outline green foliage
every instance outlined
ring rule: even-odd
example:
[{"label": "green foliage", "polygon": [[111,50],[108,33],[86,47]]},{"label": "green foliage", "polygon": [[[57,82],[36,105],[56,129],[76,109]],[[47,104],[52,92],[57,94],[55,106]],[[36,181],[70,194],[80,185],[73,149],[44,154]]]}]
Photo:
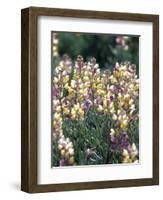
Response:
[{"label": "green foliage", "polygon": [[[110,147],[109,133],[108,131],[112,126],[113,120],[112,120],[110,115],[109,114],[103,115],[98,115],[94,110],[90,110],[86,115],[84,120],[73,120],[65,119],[63,123],[63,130],[65,137],[68,137],[73,142],[75,151],[75,160],[78,165],[86,165],[99,164],[116,163],[116,157],[118,156],[118,152],[114,152],[114,156],[110,157],[112,155],[109,155]],[[89,148],[92,153],[89,154],[91,155],[87,155],[86,151]]]},{"label": "green foliage", "polygon": [[52,166],[58,166],[59,164],[59,158],[60,156],[58,148],[58,144],[55,142],[53,142],[52,149],[53,152],[52,157]]},{"label": "green foliage", "polygon": [[124,50],[123,46],[121,45],[118,46],[116,42],[116,37],[117,39],[118,35],[94,34],[68,33],[60,32],[58,35],[59,42],[58,47],[60,57],[61,56],[65,54],[67,54],[71,56],[73,60],[80,54],[87,60],[92,57],[95,57],[101,68],[112,68],[116,62],[120,63],[126,61],[130,61],[131,63],[135,63],[137,67],[137,71],[138,73],[139,61],[139,37],[137,36],[129,36],[126,42],[128,49]]}]

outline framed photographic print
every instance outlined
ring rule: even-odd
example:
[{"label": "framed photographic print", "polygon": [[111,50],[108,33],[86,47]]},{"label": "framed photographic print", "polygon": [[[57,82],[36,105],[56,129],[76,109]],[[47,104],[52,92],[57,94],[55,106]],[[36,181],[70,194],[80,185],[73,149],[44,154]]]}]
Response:
[{"label": "framed photographic print", "polygon": [[22,104],[21,141],[21,190],[30,193],[104,188],[138,186],[159,185],[159,19],[159,15],[91,11],[48,8],[30,7],[21,10],[21,44],[22,51],[21,58],[22,62],[21,83]]}]

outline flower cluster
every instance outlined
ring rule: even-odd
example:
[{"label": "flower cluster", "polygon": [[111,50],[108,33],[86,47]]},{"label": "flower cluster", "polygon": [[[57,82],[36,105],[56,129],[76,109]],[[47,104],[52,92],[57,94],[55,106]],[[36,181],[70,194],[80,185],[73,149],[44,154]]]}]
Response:
[{"label": "flower cluster", "polygon": [[127,51],[129,47],[128,47],[127,43],[128,37],[126,36],[118,36],[116,39],[117,47],[122,48],[126,51]]},{"label": "flower cluster", "polygon": [[[63,59],[55,69],[54,71],[53,86],[53,140],[58,144],[58,148],[60,155],[59,165],[61,166],[79,164],[79,160],[75,158],[75,154],[78,153],[74,146],[77,139],[73,134],[74,128],[69,129],[68,133],[64,133],[63,128],[66,122],[69,125],[78,123],[78,127],[83,127],[83,135],[84,133],[89,136],[88,132],[90,131],[88,127],[92,122],[89,121],[89,117],[90,113],[93,113],[96,119],[100,119],[105,126],[99,130],[95,122],[93,131],[100,130],[103,135],[101,138],[105,140],[108,146],[106,154],[111,155],[107,157],[105,163],[112,163],[111,159],[115,157],[114,153],[119,151],[117,163],[125,163],[138,162],[138,148],[135,143],[133,135],[132,139],[129,135],[133,134],[131,129],[136,123],[138,127],[139,95],[139,80],[136,74],[136,66],[129,63],[120,64],[116,63],[112,73],[108,70],[102,71],[97,63],[95,58],[93,58],[88,62],[84,62],[83,56],[78,56],[74,66],[71,60],[68,56],[64,56]],[[95,135],[94,136],[90,136],[90,141],[88,141],[89,139],[85,139],[86,142],[81,147],[82,158],[87,160],[88,156],[84,154],[90,147],[94,149],[94,154],[96,158],[102,162],[98,155],[98,151],[96,147],[91,147],[90,142]],[[69,135],[71,137],[65,137],[65,135]],[[103,133],[106,128],[107,130]]]},{"label": "flower cluster", "polygon": [[75,164],[74,163],[74,150],[73,145],[69,138],[66,138],[66,139],[63,137],[61,137],[58,142],[58,148],[60,151],[61,157],[60,162],[60,166],[69,165]]},{"label": "flower cluster", "polygon": [[71,71],[71,61],[66,55],[60,63],[60,65],[55,68],[55,75],[53,81],[53,92],[52,90],[53,98],[53,140],[58,143],[58,148],[60,152],[60,157],[61,157],[59,162],[60,166],[63,166],[69,164],[71,165],[74,164],[74,156],[73,158],[74,152],[73,145],[69,138],[65,138],[63,132],[63,127],[62,129],[63,123],[63,115],[69,114],[69,110],[66,105],[66,98],[63,97],[63,92],[69,80],[69,76]]},{"label": "flower cluster", "polygon": [[130,163],[135,162],[133,163],[138,163],[137,157],[138,155],[138,151],[136,146],[133,142],[132,147],[130,144],[128,147],[128,151],[127,149],[123,149],[123,154],[122,152],[123,158],[123,163]]},{"label": "flower cluster", "polygon": [[[123,150],[122,154],[124,158],[124,154],[131,152],[131,148],[129,143],[128,134],[128,130],[131,123],[138,120],[138,106],[139,100],[138,102],[139,92],[139,79],[137,78],[136,71],[136,67],[133,65],[128,64],[124,65],[122,65],[116,64],[116,65],[113,71],[113,75],[110,78],[115,87],[116,101],[115,100],[116,107],[116,111],[115,108],[113,113],[112,118],[115,122],[114,121],[114,125],[110,131],[111,142],[113,145],[112,144],[113,150],[117,148],[119,137],[121,141],[121,146]],[[131,160],[133,161],[137,160],[137,158],[138,152]],[[121,161],[123,162],[130,161],[126,158]],[[134,143],[131,145],[136,148]]]}]

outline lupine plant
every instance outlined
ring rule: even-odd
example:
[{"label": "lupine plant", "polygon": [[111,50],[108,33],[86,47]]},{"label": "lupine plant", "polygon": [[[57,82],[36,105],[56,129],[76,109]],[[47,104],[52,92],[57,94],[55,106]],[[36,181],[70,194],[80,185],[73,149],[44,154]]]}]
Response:
[{"label": "lupine plant", "polygon": [[52,92],[52,136],[53,140],[52,145],[52,154],[53,166],[91,165],[106,164],[131,163],[135,163],[139,162],[139,80],[136,74],[136,66],[129,63],[116,63],[112,72],[108,70],[102,71],[97,63],[95,58],[90,59],[90,61],[85,62],[82,56],[78,55],[74,65],[68,56],[64,56],[59,65],[55,67],[53,75]]}]

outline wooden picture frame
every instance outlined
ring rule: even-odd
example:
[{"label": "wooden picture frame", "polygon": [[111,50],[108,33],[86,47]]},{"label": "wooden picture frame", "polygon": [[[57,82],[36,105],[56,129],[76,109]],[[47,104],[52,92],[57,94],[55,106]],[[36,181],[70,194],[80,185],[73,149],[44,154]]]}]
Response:
[{"label": "wooden picture frame", "polygon": [[[22,9],[21,14],[21,190],[29,193],[46,192],[63,191],[72,190],[95,189],[122,187],[138,186],[159,185],[159,15],[143,14],[138,14],[94,11],[75,10],[52,8],[48,8],[30,7],[28,8]],[[145,22],[152,22],[153,26],[153,151],[153,177],[151,178],[134,179],[124,180],[101,181],[91,182],[84,182],[68,183],[39,185],[37,182],[38,173],[37,168],[37,141],[38,137],[37,132],[37,119],[38,115],[37,104],[37,64],[37,20],[39,16],[57,16],[92,19],[102,19],[119,20]]]}]

